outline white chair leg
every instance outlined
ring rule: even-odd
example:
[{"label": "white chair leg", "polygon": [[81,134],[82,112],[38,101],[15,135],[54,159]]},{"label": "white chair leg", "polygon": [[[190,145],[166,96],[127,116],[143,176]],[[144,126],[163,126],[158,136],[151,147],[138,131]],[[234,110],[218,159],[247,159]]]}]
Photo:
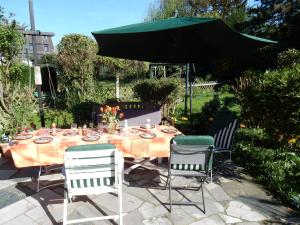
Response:
[{"label": "white chair leg", "polygon": [[64,199],[63,214],[63,225],[66,225],[67,223],[67,211],[68,197],[66,191],[64,191]]},{"label": "white chair leg", "polygon": [[119,185],[118,193],[119,203],[119,225],[123,225],[123,212],[122,197],[122,182],[120,182]]},{"label": "white chair leg", "polygon": [[37,182],[36,192],[39,192],[40,190],[40,178],[41,174],[42,166],[40,166],[39,169],[38,173]]},{"label": "white chair leg", "polygon": [[160,157],[158,159],[158,164],[162,164],[162,159],[164,158]]}]

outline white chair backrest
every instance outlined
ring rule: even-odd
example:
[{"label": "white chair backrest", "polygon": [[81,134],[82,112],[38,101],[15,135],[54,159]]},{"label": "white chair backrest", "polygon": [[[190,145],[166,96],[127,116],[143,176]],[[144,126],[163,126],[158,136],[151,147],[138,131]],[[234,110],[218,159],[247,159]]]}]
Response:
[{"label": "white chair backrest", "polygon": [[65,169],[67,185],[68,190],[71,194],[73,190],[78,190],[86,188],[92,189],[94,188],[96,189],[100,187],[110,186],[116,188],[118,184],[118,172],[121,173],[123,166],[122,158],[120,154],[116,149],[114,145],[106,144],[99,145],[88,145],[76,146],[66,149],[64,158],[65,160]]}]

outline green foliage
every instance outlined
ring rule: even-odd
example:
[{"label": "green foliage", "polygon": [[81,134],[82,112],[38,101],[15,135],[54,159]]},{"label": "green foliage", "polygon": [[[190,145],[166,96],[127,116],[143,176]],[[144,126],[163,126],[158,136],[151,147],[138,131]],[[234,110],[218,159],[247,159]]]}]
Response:
[{"label": "green foliage", "polygon": [[90,38],[86,36],[78,34],[71,34],[63,37],[61,41],[58,45],[58,51],[57,58],[60,72],[58,78],[58,88],[61,93],[64,100],[65,105],[70,108],[73,105],[78,102],[82,102],[87,101],[93,98],[93,94],[96,90],[95,91],[94,78],[94,63],[96,58],[97,48],[96,42]]},{"label": "green foliage", "polygon": [[7,131],[12,134],[15,134],[21,127],[25,126],[30,127],[30,123],[33,119],[34,118],[36,113],[37,113],[37,106],[36,101],[33,95],[33,89],[28,86],[22,87],[19,83],[19,85],[16,84],[12,90],[11,90],[8,102],[9,102],[8,108],[9,107],[10,114],[7,115],[6,120],[4,125],[3,123],[3,130]]},{"label": "green foliage", "polygon": [[176,78],[163,78],[159,79],[149,79],[140,81],[136,83],[134,87],[134,91],[137,97],[138,97],[144,102],[148,102],[155,105],[161,105],[161,106],[175,101],[177,98],[180,91],[180,80]]},{"label": "green foliage", "polygon": [[9,84],[11,80],[15,79],[14,74],[10,72],[14,64],[15,58],[22,47],[24,43],[24,38],[22,34],[16,29],[16,23],[14,20],[12,23],[2,24],[0,26],[0,50],[1,54],[0,61],[1,66],[0,67],[0,81],[4,86],[6,92],[9,88]]},{"label": "green foliage", "polygon": [[295,49],[289,49],[285,51],[278,54],[278,63],[279,67],[295,66],[296,64],[300,64],[300,51]]},{"label": "green foliage", "polygon": [[239,79],[238,84],[235,89],[236,95],[241,103],[241,116],[248,125],[263,128],[275,144],[287,144],[289,139],[299,134],[300,134],[300,98],[299,100],[300,92],[300,65],[296,65],[295,67],[285,68],[278,70],[268,71],[255,77],[251,74]]},{"label": "green foliage", "polygon": [[64,110],[52,109],[46,109],[45,112],[45,119],[46,127],[50,127],[51,124],[54,123],[58,126],[57,127],[65,128],[69,128],[72,123],[73,123],[74,119],[73,114],[69,112]]},{"label": "green foliage", "polygon": [[130,81],[134,79],[139,79],[145,77],[147,69],[147,64],[144,62],[139,61],[122,59],[108,57],[104,57],[100,56],[102,57],[97,57],[97,59],[95,62],[95,74],[97,79],[99,80],[104,77],[104,78],[108,79],[115,80],[116,76],[118,76],[120,80],[126,81]]},{"label": "green foliage", "polygon": [[300,6],[300,1],[295,0],[291,1],[279,0],[275,1],[265,0],[261,0],[257,7],[253,7],[249,9],[250,20],[245,24],[245,31],[248,33],[253,33],[259,36],[267,37],[271,37],[284,42],[289,46],[300,47],[300,28],[299,30],[300,16],[299,12]]},{"label": "green foliage", "polygon": [[246,1],[242,0],[232,1],[227,2],[211,0],[207,1],[196,1],[168,0],[162,0],[157,4],[153,4],[149,6],[148,10],[148,14],[145,20],[148,21],[168,18],[176,16],[183,17],[207,17],[220,18],[224,19],[229,26],[233,27],[240,23],[244,22],[247,18],[246,11]]},{"label": "green foliage", "polygon": [[33,90],[30,86],[22,85],[21,84],[24,72],[24,66],[18,63],[16,59],[17,54],[24,44],[24,36],[16,29],[16,21],[11,22],[7,19],[3,17],[3,12],[0,10],[0,27],[0,50],[1,54],[0,61],[1,66],[0,67],[0,130],[14,134],[23,126],[28,126],[36,112],[36,103],[33,94]]},{"label": "green foliage", "polygon": [[236,162],[244,167],[254,177],[276,195],[283,200],[290,203],[299,208],[300,208],[300,158],[299,149],[293,149],[293,147],[286,149],[279,148],[277,149],[271,149],[261,143],[267,143],[268,136],[265,135],[262,130],[252,129],[242,129],[238,131],[235,139],[234,152],[233,156],[235,161]]}]

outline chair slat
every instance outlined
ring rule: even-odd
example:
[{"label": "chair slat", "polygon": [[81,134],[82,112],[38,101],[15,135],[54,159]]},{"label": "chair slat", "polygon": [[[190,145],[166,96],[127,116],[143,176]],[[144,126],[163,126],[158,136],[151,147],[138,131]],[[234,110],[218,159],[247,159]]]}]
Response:
[{"label": "chair slat", "polygon": [[90,165],[91,166],[95,165],[108,164],[113,164],[114,162],[114,157],[110,156],[108,157],[104,157],[86,158],[71,158],[72,162],[71,161],[71,165],[69,165],[69,167],[76,166],[86,166]]},{"label": "chair slat", "polygon": [[83,152],[77,151],[72,152],[74,151],[69,152],[66,150],[65,154],[65,158],[87,158],[96,157],[109,156],[113,156],[114,154],[115,149],[106,149],[104,150],[100,150],[82,151]]},{"label": "chair slat", "polygon": [[82,179],[84,176],[84,179],[97,178],[110,177],[114,177],[115,175],[115,171],[113,170],[109,171],[104,171],[96,172],[88,173],[90,172],[80,173],[82,172],[78,173],[71,173],[67,174],[68,178],[72,180],[75,179]]}]

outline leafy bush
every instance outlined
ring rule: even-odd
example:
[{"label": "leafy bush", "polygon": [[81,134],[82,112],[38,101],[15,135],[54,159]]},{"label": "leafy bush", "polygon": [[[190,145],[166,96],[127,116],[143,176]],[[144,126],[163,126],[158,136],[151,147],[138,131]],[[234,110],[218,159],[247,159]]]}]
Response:
[{"label": "leafy bush", "polygon": [[133,89],[136,96],[139,97],[142,102],[149,102],[150,104],[162,106],[166,106],[167,110],[166,114],[168,115],[171,107],[176,107],[173,105],[176,105],[180,97],[181,88],[180,87],[180,80],[177,78],[162,78],[158,79],[149,79],[140,81],[136,83]]},{"label": "leafy bush", "polygon": [[8,106],[9,114],[2,114],[2,112],[0,109],[0,117],[2,117],[0,121],[0,130],[7,132],[13,135],[21,128],[25,126],[29,127],[30,123],[36,115],[37,111],[37,106],[36,101],[33,95],[33,89],[27,86],[23,87],[19,84],[15,84],[10,94],[8,103],[9,102]]},{"label": "leafy bush", "polygon": [[236,136],[233,155],[235,162],[243,166],[252,176],[257,178],[257,180],[263,184],[279,198],[290,203],[299,208],[300,208],[300,155],[293,146],[287,149],[280,148],[276,149],[272,149],[265,146],[267,142],[267,137],[262,130],[256,129],[240,129]]},{"label": "leafy bush", "polygon": [[289,67],[278,70],[268,71],[255,77],[256,73],[251,73],[246,76],[239,79],[238,84],[235,89],[235,91],[241,105],[241,115],[245,122],[252,126],[263,128],[268,135],[272,139],[275,144],[287,144],[289,139],[297,136],[300,132],[300,82],[300,64],[293,67]]},{"label": "leafy bush", "polygon": [[67,111],[55,109],[46,109],[45,112],[45,119],[46,127],[51,127],[49,126],[53,123],[56,123],[57,126],[63,128],[68,127],[68,129],[73,122],[74,121],[73,114]]},{"label": "leafy bush", "polygon": [[64,106],[70,108],[75,104],[79,102],[83,102],[88,101],[92,97],[95,92],[94,77],[94,63],[96,58],[97,48],[96,42],[90,38],[86,36],[78,34],[71,34],[63,37],[58,45],[58,49],[57,60],[60,72],[58,79],[58,89],[62,94]]},{"label": "leafy bush", "polygon": [[300,63],[300,51],[295,49],[289,49],[283,52],[278,54],[278,63],[279,67],[282,67],[293,66]]}]

